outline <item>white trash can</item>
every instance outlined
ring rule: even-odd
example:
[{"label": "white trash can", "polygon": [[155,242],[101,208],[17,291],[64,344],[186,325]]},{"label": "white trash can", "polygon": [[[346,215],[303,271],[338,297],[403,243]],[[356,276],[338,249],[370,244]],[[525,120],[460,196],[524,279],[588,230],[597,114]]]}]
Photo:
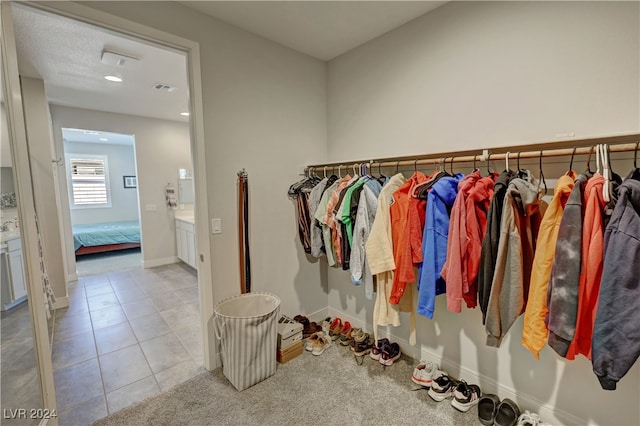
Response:
[{"label": "white trash can", "polygon": [[238,391],[246,389],[276,373],[277,333],[277,321],[279,317],[280,300],[277,296],[266,293],[247,293],[222,300],[214,307],[214,326],[216,337],[220,340],[222,351],[223,373]]}]

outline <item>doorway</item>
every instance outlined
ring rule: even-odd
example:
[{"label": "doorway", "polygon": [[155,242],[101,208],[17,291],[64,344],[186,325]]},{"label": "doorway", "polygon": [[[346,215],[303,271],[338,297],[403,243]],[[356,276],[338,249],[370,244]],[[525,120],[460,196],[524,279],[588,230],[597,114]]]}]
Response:
[{"label": "doorway", "polygon": [[[82,286],[80,286],[81,279],[74,285],[69,286],[69,293],[70,297],[74,294],[78,296],[83,294],[89,315],[91,326],[95,322],[100,322],[93,317],[91,305],[95,305],[93,311],[104,310],[117,304],[106,301],[111,297],[99,297],[103,295],[94,293],[104,291],[95,289],[102,286],[98,284],[100,280],[104,284],[106,280],[110,288],[114,292],[120,308],[124,313],[128,323],[123,322],[115,325],[124,324],[132,330],[136,343],[131,342],[131,345],[124,348],[132,352],[131,354],[114,354],[121,349],[116,349],[110,352],[106,352],[102,354],[98,353],[98,360],[101,356],[105,357],[104,362],[98,361],[99,366],[106,365],[110,365],[114,366],[121,365],[123,360],[130,360],[135,359],[137,355],[132,355],[134,351],[138,354],[140,349],[144,350],[145,346],[154,349],[156,354],[172,354],[177,359],[182,358],[176,352],[176,347],[175,342],[165,336],[171,336],[176,334],[177,330],[170,329],[170,332],[165,333],[156,337],[148,336],[149,340],[136,334],[136,327],[140,330],[145,330],[154,329],[154,325],[148,324],[138,327],[133,325],[134,318],[128,315],[124,306],[125,303],[132,303],[137,301],[126,302],[126,297],[138,297],[133,294],[140,288],[133,288],[134,284],[138,287],[144,287],[144,283],[148,284],[153,283],[167,286],[164,291],[177,293],[178,290],[183,290],[183,302],[191,301],[202,293],[202,285],[198,286],[198,281],[201,280],[200,274],[196,275],[194,269],[185,269],[190,267],[175,263],[175,256],[157,257],[146,260],[143,261],[146,269],[141,269],[127,278],[121,271],[108,274],[106,277],[88,279],[82,281]],[[87,401],[83,401],[85,410],[76,410],[76,412],[82,411],[87,412],[91,411],[92,407],[96,408],[96,412],[100,412],[100,407],[106,404],[109,411],[110,400],[117,401],[118,399],[114,394],[113,398],[109,398],[108,392],[105,390],[109,389],[113,392],[121,391],[120,397],[130,402],[133,401],[132,395],[136,394],[136,390],[148,389],[146,386],[154,382],[161,390],[163,387],[160,382],[168,383],[167,378],[184,377],[184,368],[176,370],[172,370],[171,374],[168,372],[171,368],[179,366],[162,358],[155,358],[145,351],[142,358],[146,358],[147,365],[151,373],[143,378],[130,376],[126,378],[126,382],[111,374],[103,374],[101,380],[105,395],[92,395],[92,399]],[[149,176],[146,186],[151,189],[154,195],[148,200],[141,192],[140,197],[140,214],[148,213],[152,216],[162,219],[169,219],[173,224],[173,210],[166,208],[166,197],[168,193],[167,189],[170,184],[177,185],[177,170],[180,168],[186,168],[195,169],[196,164],[192,165],[189,157],[189,162],[181,162],[178,167],[155,168],[161,170],[168,170],[172,177],[166,180],[165,177]],[[52,104],[52,112],[54,128],[54,133],[56,126],[56,114],[62,123],[61,117],[68,113],[79,116],[88,114],[89,109],[85,109],[81,114],[74,114],[74,110],[78,108],[61,103],[55,104],[52,98],[49,99]],[[199,304],[192,303],[191,312],[189,315],[184,315],[184,311],[173,313],[176,324],[185,319],[193,320],[190,325],[197,324],[199,327],[202,323],[200,312]],[[73,381],[65,380],[61,374],[56,374],[56,386],[59,396],[58,401],[62,401],[60,394],[64,393],[66,387]],[[199,348],[204,352],[204,347],[208,348],[207,338],[204,331],[198,330],[193,333],[200,339]],[[157,145],[155,147],[156,152],[162,152],[162,149],[176,145],[170,141],[163,141],[156,138]],[[208,241],[204,244],[206,250],[199,249],[200,267],[204,263],[204,259],[209,257]],[[139,160],[137,174],[137,183],[142,189],[143,183],[143,174],[140,169],[141,165]],[[192,274],[192,280],[184,280],[177,277],[183,273],[188,271]],[[91,344],[82,343],[77,343],[76,348],[86,348],[88,352],[91,352]],[[168,135],[169,140],[174,133],[171,129],[161,128],[159,132]],[[104,324],[108,324],[112,319],[119,315],[109,315],[105,314],[102,318],[104,320]],[[197,93],[193,89],[193,82],[185,82],[184,91],[189,92],[188,87],[192,88],[191,93]],[[192,110],[195,101],[191,99],[188,103],[187,107],[182,109],[182,112]],[[92,333],[96,345],[98,345],[97,340],[96,328],[92,328],[92,331],[87,331],[87,336]],[[190,44],[186,44],[183,51],[190,52],[198,45]],[[146,159],[151,166],[157,158],[152,155],[146,155]],[[174,284],[179,282],[183,284],[187,282],[190,288],[182,287],[171,287],[172,283]],[[191,146],[197,141],[195,135],[186,136]],[[86,327],[87,321],[72,321],[79,327]],[[81,306],[75,314],[79,314],[83,313],[85,304],[81,303],[76,306]],[[62,359],[65,364],[71,362],[69,356],[62,356],[57,359]],[[137,372],[145,369],[139,365],[131,369],[131,372]],[[205,360],[205,365],[210,366],[211,361],[209,356],[202,356]],[[108,112],[98,111],[105,114],[119,115],[116,119],[122,118],[118,112]],[[23,9],[29,11],[29,6],[15,6],[14,10]],[[173,246],[172,242],[167,244],[154,244],[153,247]],[[121,301],[118,295],[118,289],[122,294],[129,292]],[[202,274],[206,277],[210,276],[210,271],[205,269]],[[192,130],[195,126],[192,124],[186,124],[187,130]],[[157,310],[159,302],[151,301],[151,303]],[[59,325],[58,332],[64,330],[64,326]],[[161,266],[157,269],[151,270],[154,266],[165,265],[167,266]],[[87,365],[82,365],[80,370],[81,374],[86,371],[81,369]],[[202,129],[198,127],[198,134],[202,135]],[[138,142],[138,132],[133,131],[136,135],[136,142]],[[97,299],[89,300],[94,297],[104,300],[97,302]],[[203,188],[205,183],[203,178],[200,184]],[[73,347],[75,343],[70,343],[67,347],[69,348]],[[97,126],[87,126],[87,128],[101,128]],[[73,352],[71,349],[66,349],[69,355]],[[74,365],[78,365],[86,361],[78,361]],[[179,340],[178,342],[184,346],[187,344]],[[164,379],[161,379],[162,373],[166,373]],[[160,193],[160,201],[155,197]],[[96,382],[92,382],[92,386],[97,387]],[[67,315],[72,316],[69,311],[65,311]],[[37,15],[46,15],[38,11]],[[161,84],[161,89],[165,89],[165,85]],[[185,150],[173,147],[182,152]],[[74,353],[80,353],[84,350],[79,350]],[[146,119],[154,119],[151,117],[143,117]],[[91,357],[89,363],[94,363]],[[113,407],[117,407],[117,402],[115,402]],[[108,129],[113,131],[115,126]],[[128,385],[133,386],[124,390]],[[140,306],[144,303],[135,303]],[[91,290],[95,292],[90,296]],[[193,61],[188,62],[193,66]],[[199,92],[195,96],[200,97]],[[100,101],[104,104],[104,98]],[[188,150],[186,155],[190,157]],[[68,325],[70,330],[73,326]],[[193,174],[200,176],[197,172]],[[203,216],[202,214],[192,216]],[[94,113],[99,110],[95,110],[91,113]],[[73,302],[70,309],[73,309]],[[77,408],[80,405],[73,405]],[[199,90],[199,80],[197,86]],[[202,150],[202,145],[198,149]],[[155,329],[163,328],[159,326]],[[110,364],[109,357],[112,358]],[[76,401],[66,401],[75,403]],[[113,326],[108,325],[105,328]],[[184,65],[186,68],[186,60]],[[202,104],[198,100],[198,104]],[[195,108],[199,110],[201,107]],[[76,126],[79,128],[83,126]]]}]

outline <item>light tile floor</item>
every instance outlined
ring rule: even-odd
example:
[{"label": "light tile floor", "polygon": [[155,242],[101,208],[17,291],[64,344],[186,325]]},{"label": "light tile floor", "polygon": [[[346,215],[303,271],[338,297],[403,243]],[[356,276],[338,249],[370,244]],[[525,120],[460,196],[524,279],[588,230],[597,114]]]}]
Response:
[{"label": "light tile floor", "polygon": [[70,307],[55,312],[53,346],[53,363],[60,424],[68,425],[85,424],[98,419],[172,387],[203,371],[203,354],[196,272],[187,265],[181,263],[148,269],[137,267],[124,270],[83,276],[68,288]]},{"label": "light tile floor", "polygon": [[[40,389],[40,384],[33,343],[31,319],[29,309],[28,302],[24,302],[8,311],[3,311],[0,315],[0,397],[3,410],[42,408],[42,401]],[[11,420],[11,414],[3,411],[1,424],[9,426],[14,424],[27,425],[31,424],[37,425],[40,421],[16,418]]]}]

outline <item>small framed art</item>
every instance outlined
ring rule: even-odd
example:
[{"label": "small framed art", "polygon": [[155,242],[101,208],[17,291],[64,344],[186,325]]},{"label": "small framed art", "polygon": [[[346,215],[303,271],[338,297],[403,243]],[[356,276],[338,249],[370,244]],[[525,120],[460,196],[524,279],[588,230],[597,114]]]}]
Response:
[{"label": "small framed art", "polygon": [[123,180],[124,188],[136,188],[137,186],[137,177],[135,176],[123,176]]}]

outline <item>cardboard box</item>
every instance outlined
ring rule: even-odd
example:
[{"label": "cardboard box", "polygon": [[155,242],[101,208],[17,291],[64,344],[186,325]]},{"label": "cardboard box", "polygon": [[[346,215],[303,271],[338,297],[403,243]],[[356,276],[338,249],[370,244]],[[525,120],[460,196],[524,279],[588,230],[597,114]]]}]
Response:
[{"label": "cardboard box", "polygon": [[295,358],[303,353],[303,341],[299,341],[289,346],[285,349],[277,350],[277,361],[283,364]]},{"label": "cardboard box", "polygon": [[286,316],[282,315],[278,322],[278,348],[283,349],[287,348],[297,343],[302,341],[302,337],[303,325]]}]

